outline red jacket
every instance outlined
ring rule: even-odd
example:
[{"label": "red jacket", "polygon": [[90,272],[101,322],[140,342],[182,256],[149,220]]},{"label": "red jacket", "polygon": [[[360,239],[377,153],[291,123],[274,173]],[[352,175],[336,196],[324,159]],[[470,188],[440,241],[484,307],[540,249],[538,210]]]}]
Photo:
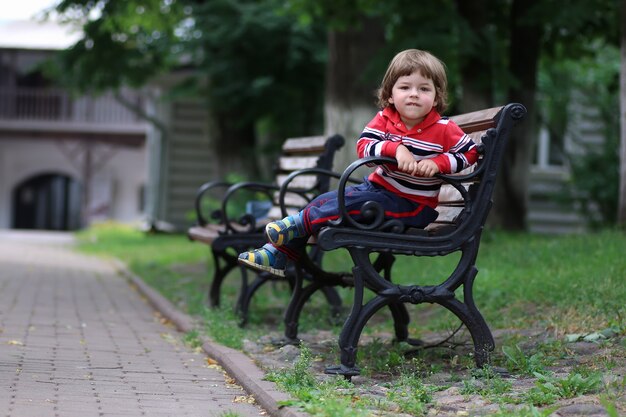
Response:
[{"label": "red jacket", "polygon": [[[478,158],[476,144],[451,120],[441,117],[434,108],[423,121],[408,131],[394,107],[388,107],[381,111],[368,123],[357,142],[357,153],[360,158],[368,156],[380,156],[395,157],[397,147],[401,144],[407,147],[413,154],[416,160],[431,158],[437,165],[441,173],[446,174],[459,172],[475,163]],[[414,176],[398,171],[396,165],[379,165],[367,179],[410,200],[433,207],[437,206],[441,181],[434,177],[430,178]]]}]

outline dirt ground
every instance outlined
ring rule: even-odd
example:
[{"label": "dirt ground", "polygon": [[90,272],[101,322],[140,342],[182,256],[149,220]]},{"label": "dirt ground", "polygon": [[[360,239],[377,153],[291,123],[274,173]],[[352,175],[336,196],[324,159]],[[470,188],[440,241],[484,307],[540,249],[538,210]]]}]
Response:
[{"label": "dirt ground", "polygon": [[[515,401],[510,399],[521,398],[530,390],[537,386],[537,377],[514,371],[508,372],[506,367],[495,364],[493,369],[498,371],[498,385],[510,387],[503,392],[488,380],[476,376],[471,357],[472,347],[466,334],[458,333],[453,340],[440,347],[427,350],[409,356],[418,358],[419,367],[415,370],[426,385],[433,388],[432,400],[427,407],[427,415],[446,416],[482,416],[510,410],[513,415],[568,417],[587,416],[626,416],[626,337],[616,337],[601,340],[564,342],[543,330],[497,330],[493,332],[496,340],[496,352],[501,352],[502,346],[513,337],[521,341],[519,345],[528,357],[546,346],[552,346],[554,351],[545,353],[552,358],[544,369],[556,378],[566,378],[571,373],[602,372],[602,385],[592,393],[559,399],[548,405],[539,406],[541,414],[534,413],[522,414],[520,410],[528,407],[528,402]],[[282,336],[277,332],[268,334],[258,340],[247,340],[243,349],[265,369],[279,369],[292,366],[300,354],[299,348],[294,346],[277,347],[273,342]],[[313,371],[319,379],[332,377],[324,374],[324,367],[338,363],[337,336],[329,331],[300,334],[302,341],[311,351],[314,357],[312,364]],[[388,372],[377,370],[368,370],[364,375],[353,377],[352,381],[361,396],[384,399],[387,394],[389,381],[397,377]],[[363,336],[359,346],[364,346],[367,355],[384,355],[391,345],[380,340],[391,340],[389,335]],[[422,338],[426,345],[433,344],[446,338],[444,334],[431,333]],[[378,415],[409,416],[396,410]],[[607,400],[616,410],[610,411],[601,402]],[[500,365],[504,365],[504,355],[500,354]],[[368,359],[364,354],[363,361],[367,368]]]}]

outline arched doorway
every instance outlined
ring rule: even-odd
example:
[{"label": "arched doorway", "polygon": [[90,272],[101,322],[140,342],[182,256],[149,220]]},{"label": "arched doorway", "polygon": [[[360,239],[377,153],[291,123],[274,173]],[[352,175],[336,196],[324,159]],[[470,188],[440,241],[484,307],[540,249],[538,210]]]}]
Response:
[{"label": "arched doorway", "polygon": [[30,178],[17,185],[14,189],[12,195],[13,206],[12,227],[18,229],[61,230],[75,230],[81,227],[80,215],[81,199],[80,183],[70,177],[62,174],[47,173],[38,175]]}]

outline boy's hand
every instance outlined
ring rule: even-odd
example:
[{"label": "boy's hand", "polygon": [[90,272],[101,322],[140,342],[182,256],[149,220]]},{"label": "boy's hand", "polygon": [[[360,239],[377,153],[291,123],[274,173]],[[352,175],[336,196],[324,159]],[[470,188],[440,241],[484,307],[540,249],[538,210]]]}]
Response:
[{"label": "boy's hand", "polygon": [[418,164],[413,155],[404,145],[399,145],[396,151],[396,158],[399,171],[412,175],[417,174]]},{"label": "boy's hand", "polygon": [[417,167],[417,175],[424,177],[432,177],[439,172],[439,168],[433,160],[429,159],[425,159],[418,162]]},{"label": "boy's hand", "polygon": [[413,154],[403,145],[400,145],[396,151],[396,159],[398,163],[398,168],[400,171],[414,176],[431,177],[440,172],[436,163],[430,159],[425,159],[418,162],[414,158]]}]

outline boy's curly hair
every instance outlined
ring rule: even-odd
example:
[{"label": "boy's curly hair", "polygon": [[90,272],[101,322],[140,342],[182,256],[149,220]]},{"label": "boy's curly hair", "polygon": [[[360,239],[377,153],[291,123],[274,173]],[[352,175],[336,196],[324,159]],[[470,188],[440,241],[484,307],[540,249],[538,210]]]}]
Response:
[{"label": "boy's curly hair", "polygon": [[445,68],[445,64],[432,54],[426,51],[415,49],[408,49],[399,53],[391,60],[377,93],[377,105],[382,109],[390,105],[389,100],[392,94],[392,89],[399,77],[410,75],[418,70],[423,76],[432,80],[435,87],[436,94],[435,99],[437,103],[435,107],[440,114],[447,108],[447,77]]}]

